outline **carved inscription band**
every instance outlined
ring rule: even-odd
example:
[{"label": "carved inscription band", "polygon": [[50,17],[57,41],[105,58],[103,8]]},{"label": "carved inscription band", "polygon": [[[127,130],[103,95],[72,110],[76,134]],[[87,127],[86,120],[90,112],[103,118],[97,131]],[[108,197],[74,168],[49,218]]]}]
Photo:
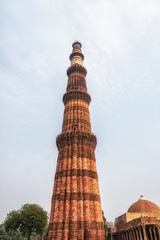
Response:
[{"label": "carved inscription band", "polygon": [[71,193],[59,194],[53,195],[53,199],[55,200],[55,199],[59,201],[74,200],[79,201],[83,200],[84,201],[86,200],[91,201],[95,201],[100,203],[100,196],[96,194],[88,193],[78,192],[76,193]]},{"label": "carved inscription band", "polygon": [[70,230],[83,229],[84,227],[84,225],[87,229],[94,230],[104,230],[104,224],[101,222],[91,222],[79,221],[75,222],[71,221],[70,222],[68,225],[66,222],[58,222],[50,223],[49,228],[53,230],[51,231],[58,230],[64,230],[64,226],[65,228],[65,230]]},{"label": "carved inscription band", "polygon": [[89,104],[91,102],[91,98],[89,94],[85,92],[77,90],[73,90],[75,91],[70,91],[65,93],[63,97],[63,101],[65,105],[66,104],[68,100],[75,99],[73,100],[78,99],[76,100],[81,99],[85,101]]},{"label": "carved inscription band", "polygon": [[68,132],[60,134],[57,136],[56,141],[58,149],[66,145],[70,145],[74,143],[74,141],[79,142],[86,144],[88,143],[88,144],[93,146],[94,148],[95,149],[97,142],[96,136],[92,133],[89,133],[80,131],[77,131],[73,132]]},{"label": "carved inscription band", "polygon": [[84,170],[77,169],[74,169],[70,170],[64,170],[56,173],[55,178],[56,179],[60,177],[70,177],[74,176],[78,177],[82,176],[83,177],[85,176],[90,177],[95,179],[99,179],[98,178],[97,172],[89,170],[82,169]]},{"label": "carved inscription band", "polygon": [[[81,151],[83,152],[78,151],[76,156],[78,157],[76,158],[86,158],[86,159],[95,161],[95,156],[94,152],[89,149],[85,152]],[[73,157],[73,153],[68,151],[67,154],[67,159],[72,159]],[[64,159],[63,153],[65,152],[63,150],[61,156],[60,154],[58,160],[60,161]]]},{"label": "carved inscription band", "polygon": [[[56,239],[61,239],[65,240],[63,239],[76,240],[74,239],[79,240],[84,239],[84,235],[85,237],[85,239],[90,240],[105,239],[104,230],[97,231],[97,230],[84,231],[84,229],[78,229],[80,230],[74,229],[76,230],[71,230],[71,231],[67,229],[67,231],[65,228],[64,230],[52,231],[54,232],[50,231],[50,236],[49,240]],[[98,239],[97,237],[98,234]]]},{"label": "carved inscription band", "polygon": [[67,69],[67,76],[69,77],[70,74],[74,72],[78,72],[84,74],[86,77],[87,72],[86,68],[85,68],[82,66],[78,64],[74,64],[76,65],[73,65]]}]

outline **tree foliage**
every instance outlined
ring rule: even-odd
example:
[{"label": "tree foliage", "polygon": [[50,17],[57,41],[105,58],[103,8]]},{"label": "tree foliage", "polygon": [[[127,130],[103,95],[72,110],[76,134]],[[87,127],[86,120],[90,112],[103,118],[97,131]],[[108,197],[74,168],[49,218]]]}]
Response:
[{"label": "tree foliage", "polygon": [[3,223],[2,225],[1,223],[0,228],[0,240],[26,240],[26,238],[22,236],[22,235],[17,229],[16,233],[15,231],[11,231],[11,230],[7,232],[6,231]]},{"label": "tree foliage", "polygon": [[12,238],[7,235],[0,235],[0,240],[12,240],[10,239]]},{"label": "tree foliage", "polygon": [[7,219],[6,219],[4,224],[5,228],[5,229],[7,232],[10,231],[14,231],[18,229],[19,227],[19,219],[20,221],[19,216],[19,212],[14,210],[8,214],[7,215]]},{"label": "tree foliage", "polygon": [[107,233],[108,230],[107,221],[104,215],[104,212],[102,210],[103,219],[105,232]]},{"label": "tree foliage", "polygon": [[26,204],[22,206],[20,210],[16,211],[13,211],[8,214],[7,213],[7,218],[5,220],[4,225],[7,232],[10,231],[18,231],[18,229],[23,236],[27,236],[28,240],[30,240],[31,236],[31,235],[36,234],[42,235],[45,230],[48,220],[48,215],[47,213],[43,208],[36,204]]}]

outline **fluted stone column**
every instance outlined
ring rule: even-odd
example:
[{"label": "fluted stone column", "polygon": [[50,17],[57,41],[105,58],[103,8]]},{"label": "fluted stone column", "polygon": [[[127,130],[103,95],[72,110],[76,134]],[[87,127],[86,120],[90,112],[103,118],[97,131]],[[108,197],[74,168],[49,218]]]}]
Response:
[{"label": "fluted stone column", "polygon": [[157,227],[153,226],[153,231],[154,239],[157,240],[159,240],[157,238],[156,229],[155,228]]},{"label": "fluted stone column", "polygon": [[131,232],[132,231],[128,230],[129,235],[129,239],[131,239],[132,240],[131,236]]},{"label": "fluted stone column", "polygon": [[137,240],[141,240],[139,238],[138,230],[136,226],[135,231]]},{"label": "fluted stone column", "polygon": [[90,96],[87,91],[85,76],[86,78],[87,71],[83,66],[83,62],[84,56],[81,51],[81,45],[78,41],[73,44],[73,50],[70,56],[71,64],[67,71],[68,81],[66,92],[63,97],[63,101],[65,106],[63,120],[62,133],[58,135],[56,140],[58,151],[59,151],[55,176],[53,194],[51,208],[48,236],[47,240],[97,240],[105,240],[105,235],[99,190],[98,176],[97,173],[95,155],[95,151],[97,140],[95,135],[91,131],[89,108],[89,104],[91,100]]},{"label": "fluted stone column", "polygon": [[127,240],[131,240],[129,238],[129,231],[127,230],[126,234],[127,232]]},{"label": "fluted stone column", "polygon": [[136,240],[134,234],[133,229],[131,229],[131,235],[133,240]]},{"label": "fluted stone column", "polygon": [[126,231],[126,240],[130,240],[128,238],[128,231]]},{"label": "fluted stone column", "polygon": [[141,240],[143,240],[142,233],[142,229],[140,225],[138,228],[140,239]]},{"label": "fluted stone column", "polygon": [[156,226],[156,228],[158,239],[160,239],[160,226]]},{"label": "fluted stone column", "polygon": [[136,237],[135,229],[133,227],[132,232],[133,230],[133,236],[134,240],[137,240]]},{"label": "fluted stone column", "polygon": [[122,232],[118,232],[118,240],[122,240],[121,233]]},{"label": "fluted stone column", "polygon": [[126,231],[124,231],[124,239],[127,240]]},{"label": "fluted stone column", "polygon": [[143,233],[144,239],[145,240],[147,240],[146,231],[145,226],[142,226]]},{"label": "fluted stone column", "polygon": [[125,240],[124,231],[121,232],[122,240]]},{"label": "fluted stone column", "polygon": [[130,238],[133,240],[134,240],[131,228],[129,231],[130,235]]},{"label": "fluted stone column", "polygon": [[150,240],[154,240],[152,234],[152,228],[150,226],[149,229]]}]

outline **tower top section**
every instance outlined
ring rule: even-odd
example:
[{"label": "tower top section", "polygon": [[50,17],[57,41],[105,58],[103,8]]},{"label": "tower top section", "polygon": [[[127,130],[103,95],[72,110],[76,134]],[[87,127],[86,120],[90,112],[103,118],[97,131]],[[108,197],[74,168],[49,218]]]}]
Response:
[{"label": "tower top section", "polygon": [[72,52],[70,56],[71,66],[75,64],[78,64],[83,66],[84,55],[82,54],[81,49],[82,46],[80,42],[79,41],[75,41],[72,45]]},{"label": "tower top section", "polygon": [[72,47],[74,48],[75,45],[79,45],[80,47],[81,48],[82,48],[82,44],[78,41],[74,41],[76,42],[73,42]]}]

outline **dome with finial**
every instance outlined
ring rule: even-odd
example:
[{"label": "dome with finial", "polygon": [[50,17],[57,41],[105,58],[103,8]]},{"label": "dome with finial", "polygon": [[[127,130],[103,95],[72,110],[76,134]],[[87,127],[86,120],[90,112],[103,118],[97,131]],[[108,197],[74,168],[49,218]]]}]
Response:
[{"label": "dome with finial", "polygon": [[128,213],[159,213],[160,215],[160,207],[153,203],[153,202],[146,200],[146,198],[145,198],[141,195],[138,201],[131,205],[128,210]]}]

